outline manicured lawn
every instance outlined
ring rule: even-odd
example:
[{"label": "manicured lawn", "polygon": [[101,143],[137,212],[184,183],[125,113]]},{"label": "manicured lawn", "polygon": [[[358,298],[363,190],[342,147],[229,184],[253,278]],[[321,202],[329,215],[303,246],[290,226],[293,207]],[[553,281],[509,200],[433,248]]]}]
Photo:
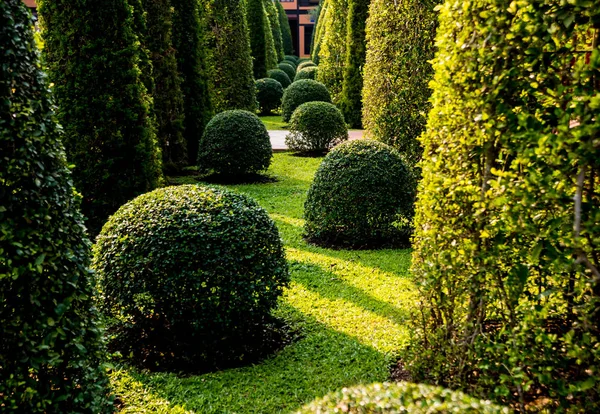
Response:
[{"label": "manicured lawn", "polygon": [[198,413],[285,413],[294,411],[314,398],[345,386],[386,380],[389,376],[388,367],[408,339],[405,323],[414,304],[414,288],[408,276],[410,250],[351,251],[324,249],[308,245],[302,238],[302,214],[305,195],[321,158],[297,158],[286,153],[276,154],[269,174],[279,179],[274,183],[227,186],[232,189],[252,196],[267,210],[278,226],[285,244],[292,274],[292,284],[281,299],[276,314],[302,333],[302,338],[261,363],[251,366],[189,377],[180,377],[174,374],[158,374],[140,373],[130,369],[117,370],[112,376],[113,387],[124,406],[123,412]]},{"label": "manicured lawn", "polygon": [[270,116],[260,116],[260,118],[267,129],[268,130],[287,130],[288,128],[288,124],[283,121],[281,115],[274,115]]}]

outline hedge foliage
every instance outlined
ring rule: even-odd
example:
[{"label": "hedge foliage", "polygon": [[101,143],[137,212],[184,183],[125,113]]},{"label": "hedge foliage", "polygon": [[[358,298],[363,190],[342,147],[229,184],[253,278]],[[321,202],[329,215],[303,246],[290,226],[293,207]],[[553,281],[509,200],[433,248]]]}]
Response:
[{"label": "hedge foliage", "polygon": [[0,260],[0,406],[3,413],[67,413],[78,412],[111,413],[114,409],[108,390],[102,335],[97,324],[98,314],[92,303],[92,275],[88,267],[90,248],[65,155],[45,76],[40,69],[37,49],[31,29],[34,23],[31,15],[21,0],[0,1],[0,42],[3,52],[0,59]]},{"label": "hedge foliage", "polygon": [[283,71],[279,69],[272,69],[274,70],[269,70],[267,73],[269,78],[271,78],[277,81],[281,84],[284,89],[288,87],[292,82],[287,74]]},{"label": "hedge foliage", "polygon": [[279,0],[275,2],[278,12],[279,21],[281,29],[283,46],[284,52],[286,56],[293,55],[294,51],[292,39],[291,30],[287,16],[285,10]]},{"label": "hedge foliage", "polygon": [[289,125],[289,133],[285,138],[285,142],[289,149],[300,152],[308,152],[313,153],[320,152],[324,152],[330,149],[334,146],[348,139],[348,130],[342,114],[338,108],[331,104],[326,102],[319,102],[315,101],[302,104],[293,112]]},{"label": "hedge foliage", "polygon": [[154,188],[162,183],[161,156],[155,133],[149,118],[149,97],[140,77],[140,71],[137,65],[141,52],[132,24],[131,10],[125,0],[110,0],[101,4],[62,0],[41,0],[39,4],[39,13],[42,19],[45,59],[58,106],[57,117],[65,132],[63,138],[69,162],[74,164],[73,175],[76,188],[83,194],[82,208],[91,234],[96,234],[108,216],[127,200]]},{"label": "hedge foliage", "polygon": [[280,60],[277,52],[275,40],[273,36],[273,31],[270,20],[268,11],[269,5],[273,5],[272,4],[271,0],[263,0],[263,6],[265,17],[264,21],[265,25],[265,35],[266,57],[266,66],[267,70],[276,68],[279,61]]},{"label": "hedge foliage", "polygon": [[429,61],[434,57],[437,14],[434,10],[438,0],[392,2],[381,0],[372,0],[367,23],[367,56],[364,71],[363,108],[363,123],[369,135],[398,149],[413,168],[421,157],[422,149],[417,139],[425,129],[426,117],[431,105],[428,100],[431,94],[428,84],[433,75],[433,70]]},{"label": "hedge foliage", "polygon": [[210,121],[206,128],[200,144],[198,163],[201,171],[210,172],[231,176],[236,176],[263,171],[269,167],[272,156],[272,148],[269,136],[265,126],[255,114],[248,111],[238,110],[232,110],[219,113]]},{"label": "hedge foliage", "polygon": [[[195,185],[182,185],[158,189],[138,197],[120,208],[105,225],[94,247],[93,266],[97,273],[101,295],[101,310],[116,323],[114,341],[122,343],[123,351],[138,350],[136,342],[155,335],[157,330],[163,336],[171,337],[175,345],[171,348],[176,358],[193,344],[197,347],[192,353],[196,358],[210,359],[213,355],[222,353],[220,349],[230,336],[240,337],[242,342],[249,327],[261,322],[271,311],[289,280],[288,268],[281,240],[277,228],[266,212],[252,198],[223,189],[213,189]],[[130,335],[128,329],[138,333],[137,337]]]},{"label": "hedge foliage", "polygon": [[422,181],[417,209],[413,271],[420,286],[423,308],[416,319],[417,335],[409,368],[418,380],[423,378],[515,406],[522,411],[531,399],[550,412],[597,412],[600,408],[600,335],[598,322],[600,314],[600,187],[599,104],[600,82],[600,9],[597,2],[505,1],[478,0],[467,3],[450,1],[441,5],[431,111],[423,143]]},{"label": "hedge foliage", "polygon": [[[266,44],[267,28],[269,28],[268,19],[264,7],[264,0],[245,0],[246,8],[246,16],[250,41],[251,54],[253,59],[253,71],[255,79],[265,78],[268,69],[270,69],[267,64],[267,49],[268,45]],[[228,41],[234,41],[231,37]]]},{"label": "hedge foliage", "polygon": [[253,112],[256,110],[256,99],[250,43],[246,21],[243,0],[202,0],[206,14],[207,37],[206,41],[208,53],[211,97],[216,113],[227,110],[241,109]]},{"label": "hedge foliage", "polygon": [[311,46],[311,59],[314,63],[318,65],[320,63],[319,58],[319,54],[325,30],[324,28],[327,26],[327,21],[328,17],[327,10],[329,4],[329,0],[322,0],[319,5],[319,11],[318,20],[315,22],[313,36],[313,40]]},{"label": "hedge foliage", "polygon": [[412,218],[414,191],[414,178],[397,151],[385,144],[372,140],[356,140],[340,144],[328,153],[316,172],[314,180],[309,190],[305,204],[305,235],[308,241],[321,245],[331,245],[350,248],[366,248],[406,244]]},{"label": "hedge foliage", "polygon": [[285,91],[282,101],[282,118],[284,122],[289,122],[290,118],[297,107],[304,103],[314,101],[319,101],[331,103],[331,97],[326,87],[322,84],[316,81],[308,79],[293,82]]},{"label": "hedge foliage", "polygon": [[274,0],[265,0],[265,7],[267,12],[269,24],[271,29],[276,55],[276,59],[275,63],[282,61],[284,59],[285,53],[283,47],[283,42],[281,29],[278,12]]},{"label": "hedge foliage", "polygon": [[297,72],[309,67],[313,67],[317,66],[315,63],[309,60],[308,61],[304,61],[298,64],[296,70]]},{"label": "hedge foliage", "polygon": [[309,67],[305,67],[297,72],[294,78],[294,81],[296,81],[304,79],[310,79],[315,80],[317,76],[318,71],[318,67],[316,66],[307,66]]},{"label": "hedge foliage", "polygon": [[402,382],[400,383],[378,383],[362,386],[356,386],[331,393],[308,404],[299,410],[297,414],[304,414],[317,413],[321,414],[342,412],[353,414],[398,414],[402,413],[421,414],[441,413],[445,414],[456,413],[487,414],[510,414],[510,409],[494,405],[489,401],[476,399],[457,391],[421,384]]},{"label": "hedge foliage", "polygon": [[281,83],[274,79],[270,78],[256,80],[257,98],[258,104],[261,114],[267,115],[271,114],[271,111],[280,107],[284,91]]},{"label": "hedge foliage", "polygon": [[287,74],[291,81],[292,80],[293,80],[295,76],[296,72],[296,66],[292,66],[292,64],[288,62],[285,61],[278,64],[278,69],[282,70]]},{"label": "hedge foliage", "polygon": [[290,64],[295,70],[297,67],[297,60],[295,57],[291,56],[285,56],[283,60],[279,63],[286,63]]}]

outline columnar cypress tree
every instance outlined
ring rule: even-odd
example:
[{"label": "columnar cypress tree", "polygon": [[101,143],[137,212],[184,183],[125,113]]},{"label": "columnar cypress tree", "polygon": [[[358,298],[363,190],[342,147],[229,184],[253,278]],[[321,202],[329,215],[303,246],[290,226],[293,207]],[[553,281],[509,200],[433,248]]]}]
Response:
[{"label": "columnar cypress tree", "polygon": [[233,109],[244,109],[252,112],[256,111],[256,92],[252,69],[252,60],[248,30],[245,17],[244,0],[202,0],[202,4],[207,12],[206,18],[207,32],[206,42],[209,62],[212,99],[216,113]]},{"label": "columnar cypress tree", "polygon": [[206,52],[203,46],[205,34],[202,23],[204,10],[199,7],[197,0],[170,0],[174,10],[172,28],[172,44],[175,49],[179,73],[182,81],[181,86],[184,98],[184,136],[187,142],[188,161],[194,165],[197,156],[199,139],[202,135],[205,126],[212,116],[213,110],[210,98],[208,71]]},{"label": "columnar cypress tree", "polygon": [[293,55],[294,53],[293,45],[292,41],[291,30],[287,16],[285,10],[279,1],[280,0],[276,0],[275,4],[277,8],[279,21],[282,35],[283,47],[285,55]]},{"label": "columnar cypress tree", "polygon": [[149,97],[140,77],[138,64],[140,52],[139,44],[132,28],[131,10],[125,0],[110,0],[100,3],[81,0],[43,0],[38,3],[44,31],[46,61],[59,107],[57,116],[65,131],[64,138],[68,158],[75,166],[73,172],[76,187],[83,195],[83,212],[89,219],[88,225],[92,234],[97,233],[107,217],[125,202],[160,185],[162,180],[160,152],[149,116]]},{"label": "columnar cypress tree", "polygon": [[27,413],[110,413],[114,407],[108,396],[108,381],[102,360],[105,354],[97,321],[98,315],[93,303],[92,274],[89,269],[90,242],[87,238],[55,118],[47,84],[38,64],[38,56],[32,32],[33,22],[31,15],[21,0],[5,0],[0,3],[0,127],[0,350],[0,406],[2,412]]},{"label": "columnar cypress tree", "polygon": [[429,102],[431,91],[428,86],[434,72],[429,61],[434,57],[437,22],[437,14],[434,10],[438,0],[406,0],[398,3],[382,0],[372,0],[367,23],[367,56],[364,71],[363,110],[363,124],[372,137],[393,146],[399,150],[409,164],[414,167],[420,159],[422,150],[417,139],[425,128],[427,114],[431,106]]},{"label": "columnar cypress tree", "polygon": [[270,0],[263,0],[263,8],[265,17],[264,22],[265,43],[266,51],[266,63],[267,71],[276,68],[279,61],[272,28],[267,9]]},{"label": "columnar cypress tree", "polygon": [[319,23],[320,16],[323,8],[324,0],[319,0],[319,3],[316,8],[309,12],[311,15],[314,21],[314,29],[312,33],[311,40],[311,48],[310,46],[311,53],[311,57],[314,56],[314,52],[313,54],[314,49],[315,41]]},{"label": "columnar cypress tree", "polygon": [[362,125],[362,98],[363,76],[362,72],[366,56],[366,48],[365,29],[370,0],[348,0],[348,15],[346,45],[346,52],[340,107],[346,121],[352,128],[360,128]]},{"label": "columnar cypress tree", "polygon": [[250,39],[250,45],[253,62],[253,69],[254,77],[257,79],[265,78],[267,75],[267,47],[265,42],[266,38],[266,34],[265,27],[267,26],[265,21],[266,17],[263,4],[263,0],[246,0],[246,15]]},{"label": "columnar cypress tree", "polygon": [[315,23],[315,27],[313,35],[313,43],[311,49],[311,55],[312,61],[318,65],[319,63],[319,54],[322,42],[323,36],[325,31],[324,28],[327,24],[327,20],[326,20],[328,16],[327,11],[329,0],[323,0],[320,4],[319,18]]},{"label": "columnar cypress tree", "polygon": [[[277,55],[276,63],[278,63],[284,59],[285,54],[283,46],[282,34],[280,25],[278,12],[273,0],[265,0],[265,6],[268,16]],[[280,0],[274,0],[278,2]]]}]

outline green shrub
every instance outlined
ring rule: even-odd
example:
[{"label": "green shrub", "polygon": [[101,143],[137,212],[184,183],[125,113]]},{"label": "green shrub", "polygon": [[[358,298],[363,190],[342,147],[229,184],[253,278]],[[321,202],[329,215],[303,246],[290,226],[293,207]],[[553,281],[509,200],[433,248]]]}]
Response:
[{"label": "green shrub", "polygon": [[325,158],[317,171],[313,182],[309,190],[305,204],[305,235],[308,241],[322,245],[332,245],[353,248],[375,247],[405,243],[407,238],[412,211],[414,188],[413,177],[396,150],[382,143],[371,140],[357,140],[341,144],[333,149]]},{"label": "green shrub", "polygon": [[[246,0],[246,16],[250,38],[250,47],[253,60],[253,71],[255,79],[265,78],[268,69],[272,69],[267,66],[267,49],[266,38],[267,32],[265,28],[269,27],[266,13],[264,9],[263,0]],[[230,42],[234,40],[230,38]]]},{"label": "green shrub", "polygon": [[265,0],[265,6],[267,13],[269,21],[275,48],[277,58],[276,62],[283,60],[285,56],[283,45],[282,35],[277,8],[274,1],[270,0]]},{"label": "green shrub", "polygon": [[232,110],[219,113],[210,121],[201,140],[198,161],[201,170],[214,172],[225,175],[233,176],[259,172],[268,168],[271,162],[272,150],[269,135],[264,125],[254,113],[241,110]]},{"label": "green shrub", "polygon": [[37,48],[31,28],[35,25],[31,15],[21,0],[5,0],[0,3],[0,42],[2,49],[0,72],[0,380],[0,410],[4,413],[109,413],[115,410],[109,397],[102,334],[97,324],[98,314],[92,303],[93,289],[89,267],[90,244],[85,233],[84,220],[78,208],[79,198],[75,193],[58,126],[54,117],[50,93],[38,61]]},{"label": "green shrub", "polygon": [[281,29],[283,45],[284,52],[286,56],[292,55],[294,52],[292,40],[291,31],[288,18],[286,13],[280,1],[275,1],[276,6],[278,11],[278,16]]},{"label": "green shrub", "polygon": [[295,76],[296,72],[296,67],[291,64],[284,61],[284,62],[278,64],[278,69],[282,70],[287,74],[291,81],[292,80],[293,80]]},{"label": "green shrub", "polygon": [[421,310],[417,310],[410,356],[403,358],[414,377],[460,389],[515,407],[523,413],[532,400],[540,412],[600,412],[600,324],[600,255],[600,161],[598,101],[600,66],[600,50],[597,3],[540,2],[529,0],[506,4],[485,0],[466,3],[446,2],[440,6],[432,101],[426,132],[419,138],[423,144],[422,179],[416,213],[413,264],[414,280],[419,283]]},{"label": "green shrub", "polygon": [[299,106],[293,113],[289,125],[289,129],[290,133],[286,136],[285,141],[286,145],[292,150],[302,152],[324,152],[336,145],[348,139],[348,131],[342,114],[338,108],[331,104],[326,102],[308,102]]},{"label": "green shrub", "polygon": [[293,65],[296,66],[297,66],[299,58],[297,56],[293,55],[286,54],[284,57],[284,60],[288,60],[295,64]]},{"label": "green shrub", "polygon": [[437,24],[437,13],[434,8],[438,1],[427,2],[410,0],[396,3],[383,0],[372,0],[370,8],[369,18],[367,22],[367,56],[364,71],[363,110],[363,121],[369,135],[398,149],[408,163],[414,167],[420,159],[422,151],[418,138],[425,128],[427,114],[431,106],[429,102],[431,91],[428,85],[433,75],[433,70],[429,62],[433,59],[435,48],[434,41]]},{"label": "green shrub", "polygon": [[439,413],[506,414],[510,413],[510,409],[497,406],[488,401],[481,401],[457,391],[426,385],[403,382],[395,383],[372,384],[364,386],[356,386],[331,393],[310,403],[302,408],[297,414],[303,414],[316,413],[325,414],[342,412],[352,414],[400,413],[421,414]]},{"label": "green shrub", "polygon": [[283,71],[279,69],[275,69],[268,71],[268,77],[273,79],[277,81],[281,84],[284,89],[286,88],[292,83],[288,75]]},{"label": "green shrub", "polygon": [[287,56],[279,63],[285,63],[290,64],[295,70],[297,67],[297,61],[291,57],[287,57]]},{"label": "green shrub", "polygon": [[262,114],[268,115],[273,110],[277,108],[281,105],[281,101],[284,91],[281,83],[274,79],[270,78],[266,78],[264,79],[260,79],[256,81],[257,97],[259,108]]},{"label": "green shrub", "polygon": [[323,84],[309,79],[304,79],[293,83],[285,90],[282,102],[282,120],[288,123],[295,109],[303,103],[314,101],[331,102],[331,98],[327,89]]},{"label": "green shrub", "polygon": [[316,64],[309,60],[301,62],[300,62],[297,67],[296,72],[298,72],[304,69],[309,67],[313,67],[317,66]]},{"label": "green shrub", "polygon": [[309,58],[305,57],[303,58],[299,58],[298,60],[298,64],[300,64],[305,62],[309,62],[312,60]]},{"label": "green shrub", "polygon": [[296,81],[304,79],[308,79],[315,80],[318,72],[318,67],[316,66],[307,66],[309,67],[305,67],[297,72],[294,78],[294,81]]},{"label": "green shrub", "polygon": [[256,95],[248,30],[244,13],[244,0],[202,0],[203,8],[207,11],[206,22],[208,34],[206,38],[209,61],[211,98],[216,112],[221,112],[226,110],[241,109],[252,112],[256,111]]},{"label": "green shrub", "polygon": [[265,36],[266,58],[266,66],[267,70],[276,68],[278,63],[280,59],[277,52],[275,40],[273,36],[273,31],[269,15],[268,9],[270,8],[269,5],[273,5],[272,0],[263,0],[263,8],[265,16],[264,22],[265,26]]},{"label": "green shrub", "polygon": [[[153,338],[157,331],[175,344],[171,349],[176,358],[186,352],[209,363],[213,355],[222,353],[221,347],[231,344],[232,336],[243,341],[249,327],[261,322],[268,316],[288,282],[289,276],[282,243],[275,225],[266,212],[251,198],[222,189],[214,189],[193,185],[184,185],[158,189],[138,197],[121,207],[104,226],[95,246],[93,263],[102,295],[101,310],[114,321],[115,341],[126,351],[137,351],[135,341]],[[128,334],[128,325],[138,334],[137,339]]]},{"label": "green shrub", "polygon": [[322,0],[319,5],[319,14],[318,19],[315,23],[313,35],[313,39],[311,47],[311,59],[315,64],[319,65],[319,54],[322,42],[324,36],[325,28],[327,25],[327,9],[329,4],[329,0]]},{"label": "green shrub", "polygon": [[69,162],[75,165],[73,172],[75,186],[83,195],[82,207],[91,234],[96,234],[108,216],[127,200],[162,184],[161,154],[150,117],[149,97],[141,79],[137,62],[140,56],[140,46],[132,27],[132,11],[125,0],[111,0],[101,3],[85,3],[66,0],[41,0],[39,5],[44,43],[45,62],[57,102],[57,117],[64,130],[63,140]]}]

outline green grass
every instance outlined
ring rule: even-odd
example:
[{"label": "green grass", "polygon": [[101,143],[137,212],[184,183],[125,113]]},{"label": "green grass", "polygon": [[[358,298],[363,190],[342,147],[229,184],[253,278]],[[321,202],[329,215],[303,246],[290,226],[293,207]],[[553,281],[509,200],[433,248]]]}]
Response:
[{"label": "green grass", "polygon": [[260,118],[263,123],[267,129],[268,130],[288,130],[288,124],[283,121],[281,115],[274,115],[270,116],[260,116]]},{"label": "green grass", "polygon": [[278,226],[285,244],[293,281],[283,296],[275,313],[301,332],[302,338],[270,358],[256,365],[190,377],[179,377],[174,374],[151,374],[123,368],[112,373],[112,384],[124,405],[123,412],[194,413],[284,413],[293,412],[306,403],[331,391],[348,386],[386,380],[389,376],[388,367],[408,341],[408,334],[405,322],[414,303],[414,288],[408,276],[410,250],[349,251],[325,249],[308,245],[301,237],[303,205],[306,193],[321,158],[297,158],[288,154],[276,154],[269,173],[278,179],[276,183],[227,186],[233,190],[252,196],[267,210]]}]

